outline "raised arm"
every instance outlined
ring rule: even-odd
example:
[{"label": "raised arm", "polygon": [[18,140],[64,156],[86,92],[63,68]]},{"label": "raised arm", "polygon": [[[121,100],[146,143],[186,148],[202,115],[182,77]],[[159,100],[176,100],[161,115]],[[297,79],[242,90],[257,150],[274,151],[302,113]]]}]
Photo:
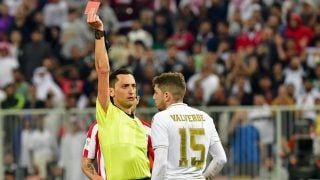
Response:
[{"label": "raised arm", "polygon": [[[103,24],[98,15],[94,14],[93,11],[88,14],[87,18],[87,22],[94,30],[98,37],[96,35],[95,44],[95,65],[98,77],[98,88],[97,97],[100,104],[105,111],[106,112],[110,100],[109,93],[109,80],[110,68],[108,56],[107,51],[105,45],[105,38],[103,34],[104,28],[103,29]],[[100,34],[101,36],[98,35]]]}]

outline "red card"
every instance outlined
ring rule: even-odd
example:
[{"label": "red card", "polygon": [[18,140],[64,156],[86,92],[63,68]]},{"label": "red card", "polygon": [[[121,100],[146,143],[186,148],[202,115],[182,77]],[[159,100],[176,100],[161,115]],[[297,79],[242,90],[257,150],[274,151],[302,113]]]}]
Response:
[{"label": "red card", "polygon": [[92,10],[94,13],[95,14],[96,14],[98,10],[100,5],[100,1],[91,1],[89,0],[86,6],[84,14],[89,14]]}]

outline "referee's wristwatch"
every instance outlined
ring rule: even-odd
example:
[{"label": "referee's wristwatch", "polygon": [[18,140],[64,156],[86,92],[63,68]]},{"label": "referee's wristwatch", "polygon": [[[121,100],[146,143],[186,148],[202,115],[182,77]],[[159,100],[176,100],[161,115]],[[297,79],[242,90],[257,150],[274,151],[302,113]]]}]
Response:
[{"label": "referee's wristwatch", "polygon": [[105,31],[95,30],[95,39],[102,39],[100,38],[105,36]]}]

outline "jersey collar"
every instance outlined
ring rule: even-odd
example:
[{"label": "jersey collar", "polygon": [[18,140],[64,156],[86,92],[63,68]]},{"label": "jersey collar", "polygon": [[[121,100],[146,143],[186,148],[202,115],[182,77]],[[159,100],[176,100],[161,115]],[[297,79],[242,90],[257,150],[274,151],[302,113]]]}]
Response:
[{"label": "jersey collar", "polygon": [[167,109],[172,107],[182,105],[184,106],[188,105],[182,102],[177,102],[179,103],[174,103],[168,106]]}]

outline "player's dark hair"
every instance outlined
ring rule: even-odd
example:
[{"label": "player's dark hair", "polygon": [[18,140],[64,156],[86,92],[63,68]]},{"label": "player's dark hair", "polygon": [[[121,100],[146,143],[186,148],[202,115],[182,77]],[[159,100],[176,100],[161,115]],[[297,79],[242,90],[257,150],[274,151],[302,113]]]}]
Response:
[{"label": "player's dark hair", "polygon": [[117,80],[117,76],[121,74],[126,75],[128,74],[133,76],[133,73],[130,71],[124,68],[121,68],[111,73],[109,77],[109,81],[110,87],[114,88],[115,86],[115,84]]}]

